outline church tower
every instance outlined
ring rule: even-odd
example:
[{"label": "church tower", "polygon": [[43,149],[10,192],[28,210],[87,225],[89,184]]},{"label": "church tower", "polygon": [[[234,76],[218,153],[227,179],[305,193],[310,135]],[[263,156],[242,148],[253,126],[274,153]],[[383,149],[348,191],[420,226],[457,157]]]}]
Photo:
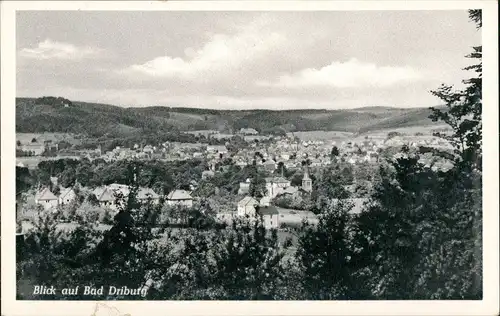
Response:
[{"label": "church tower", "polygon": [[304,175],[302,181],[302,189],[307,192],[312,192],[312,181],[309,175],[308,168],[306,167]]}]

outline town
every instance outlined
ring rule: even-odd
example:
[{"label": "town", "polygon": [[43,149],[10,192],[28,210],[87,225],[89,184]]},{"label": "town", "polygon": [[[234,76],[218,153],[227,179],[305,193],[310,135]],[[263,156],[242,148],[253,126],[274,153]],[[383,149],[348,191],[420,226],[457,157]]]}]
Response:
[{"label": "town", "polygon": [[[135,144],[130,148],[118,146],[104,153],[100,145],[94,150],[75,150],[63,140],[58,142],[56,138],[40,134],[27,143],[18,142],[17,150],[19,154],[17,167],[35,169],[39,166],[31,162],[54,161],[60,159],[81,160],[108,163],[133,161],[178,162],[195,161],[202,162],[203,169],[183,186],[179,183],[168,192],[149,187],[140,187],[136,197],[143,202],[150,200],[156,205],[161,204],[171,207],[191,208],[200,201],[213,198],[203,194],[199,187],[217,175],[222,174],[232,166],[241,170],[252,166],[262,174],[265,182],[264,192],[256,196],[249,192],[253,179],[249,177],[235,184],[229,199],[233,207],[225,207],[217,212],[216,217],[219,221],[227,221],[236,216],[255,215],[257,206],[268,228],[280,228],[285,226],[289,218],[295,217],[315,221],[315,216],[303,204],[312,203],[313,179],[321,178],[321,172],[333,166],[340,166],[352,174],[353,180],[342,183],[355,204],[354,211],[359,212],[371,191],[360,190],[360,186],[373,186],[373,178],[358,174],[364,169],[371,173],[376,171],[381,161],[396,158],[401,155],[401,148],[406,147],[410,151],[420,153],[421,162],[434,169],[445,169],[451,167],[445,154],[453,151],[450,144],[441,137],[436,136],[439,130],[432,129],[434,136],[417,132],[413,136],[393,131],[383,134],[355,136],[344,133],[331,133],[318,140],[312,139],[314,134],[304,141],[290,132],[287,136],[261,135],[254,128],[243,128],[236,135],[222,134],[217,131],[197,131],[192,133],[224,140],[222,145],[211,145],[200,143],[165,142],[158,144]],[[59,174],[51,173],[51,183],[44,185],[38,182],[35,188],[22,193],[23,199],[42,206],[44,210],[54,211],[70,204],[78,198],[75,189],[83,199],[93,201],[111,218],[119,209],[116,200],[116,193],[127,198],[130,187],[124,183],[114,183],[95,186],[82,186],[77,176],[73,175],[73,180],[63,186],[58,181]],[[439,159],[437,152],[445,155]],[[47,151],[53,154],[46,156]]]},{"label": "town", "polygon": [[[12,179],[2,179],[2,205],[9,216],[3,226],[16,227],[15,259],[15,279],[16,301],[58,300],[235,301],[306,301],[457,300],[490,302],[491,290],[485,291],[492,264],[483,263],[483,239],[491,237],[491,225],[483,225],[483,215],[490,222],[491,189],[483,196],[483,175],[483,166],[491,168],[491,154],[483,155],[483,139],[482,118],[495,104],[482,104],[482,74],[482,9],[460,10],[345,10],[195,11],[172,10],[144,11],[16,11],[11,20],[15,22],[16,77],[9,81],[16,85],[15,117],[2,115],[2,121],[15,126],[15,139],[2,132],[2,148],[16,160],[2,159],[2,167],[15,168],[15,208]],[[295,313],[308,312],[308,304],[291,305]],[[266,304],[263,313],[274,313]]]}]

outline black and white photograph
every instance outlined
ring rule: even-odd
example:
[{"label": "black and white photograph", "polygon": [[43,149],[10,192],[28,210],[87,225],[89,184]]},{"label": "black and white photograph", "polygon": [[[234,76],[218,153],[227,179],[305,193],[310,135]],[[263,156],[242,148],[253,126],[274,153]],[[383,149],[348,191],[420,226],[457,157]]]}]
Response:
[{"label": "black and white photograph", "polygon": [[[482,149],[488,134],[498,146],[498,131],[483,129],[483,118],[498,119],[498,100],[483,101],[483,19],[497,6],[478,2],[455,9],[287,10],[286,5],[277,10],[221,10],[125,10],[127,3],[117,1],[116,10],[78,9],[15,10],[13,35],[12,98],[6,101],[2,78],[2,181],[2,201],[9,195],[9,208],[2,203],[2,249],[8,225],[11,230],[10,260],[15,260],[9,287],[16,302],[47,301],[451,301],[484,302],[486,285],[484,240],[499,233],[485,230],[486,212],[498,220],[498,191],[484,198],[486,155],[497,162],[499,153]],[[4,128],[6,106],[12,114],[10,135]],[[498,68],[489,68],[489,78],[498,84]],[[3,166],[6,156],[12,156],[8,174]],[[486,169],[486,176],[492,176],[499,169]]]}]

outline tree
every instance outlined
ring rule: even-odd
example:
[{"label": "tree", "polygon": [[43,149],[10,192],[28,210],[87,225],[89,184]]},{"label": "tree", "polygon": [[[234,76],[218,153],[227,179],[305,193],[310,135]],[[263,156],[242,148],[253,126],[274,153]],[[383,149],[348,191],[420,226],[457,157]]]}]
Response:
[{"label": "tree", "polygon": [[302,232],[299,236],[298,247],[295,255],[298,262],[301,273],[301,284],[303,291],[304,299],[323,300],[346,299],[352,298],[353,293],[351,293],[353,286],[351,279],[352,272],[350,268],[350,264],[351,252],[348,239],[349,233],[348,221],[349,219],[348,213],[352,205],[344,201],[329,201],[319,216],[319,223],[315,226],[305,223],[302,228]]},{"label": "tree", "polygon": [[[466,89],[454,92],[451,86],[443,86],[432,93],[445,101],[447,111],[433,109],[432,119],[443,121],[452,127],[453,134],[447,137],[455,147],[455,165],[448,171],[435,171],[419,163],[419,156],[408,152],[394,161],[386,168],[381,168],[382,178],[377,186],[367,209],[355,218],[354,247],[359,250],[357,269],[354,275],[359,283],[365,284],[373,297],[387,299],[482,299],[482,186],[482,170],[480,164],[481,150],[481,64],[466,67],[479,73],[478,77],[466,80]],[[481,14],[476,10],[470,10],[471,19],[481,26]],[[471,58],[481,58],[481,47],[475,47]]]},{"label": "tree", "polygon": [[[17,299],[37,299],[33,293],[33,287],[29,284],[50,284],[58,288],[70,287],[74,284],[86,283],[97,275],[99,270],[91,271],[95,266],[89,267],[87,258],[96,240],[100,239],[100,231],[96,229],[94,224],[81,220],[76,228],[71,231],[61,230],[57,228],[61,213],[41,212],[33,220],[34,227],[25,236],[23,255],[17,262]],[[59,292],[57,296],[49,296],[46,298],[55,299],[87,299],[82,294],[68,297]]]},{"label": "tree", "polygon": [[265,196],[267,193],[266,182],[264,178],[258,174],[256,174],[252,179],[250,183],[249,190],[250,197],[251,196],[257,198],[261,198]]},{"label": "tree", "polygon": [[[446,107],[446,111],[436,108],[430,108],[433,112],[430,118],[434,121],[442,121],[449,125],[453,131],[453,135],[444,137],[454,145],[457,156],[457,162],[461,162],[467,164],[471,164],[473,167],[481,169],[482,123],[481,117],[482,113],[482,46],[475,46],[471,54],[467,55],[466,57],[479,60],[476,64],[463,68],[466,70],[471,70],[475,72],[477,76],[463,81],[466,86],[463,90],[454,90],[453,86],[443,85],[431,93],[443,101]],[[470,19],[474,22],[479,30],[482,26],[482,19],[481,10],[470,10],[469,15]]]},{"label": "tree", "polygon": [[281,175],[286,175],[288,170],[287,169],[284,164],[284,162],[280,161],[279,163],[278,161],[277,167],[274,171],[274,174]]},{"label": "tree", "polygon": [[70,148],[72,147],[71,143],[70,143],[66,141],[62,140],[63,141],[58,142],[57,147],[60,151],[61,150],[65,149]]},{"label": "tree", "polygon": [[60,184],[64,187],[69,187],[74,185],[76,180],[76,174],[75,169],[74,169],[71,167],[68,168],[67,168],[60,174],[59,179]]},{"label": "tree", "polygon": [[387,135],[387,139],[389,139],[402,135],[398,132],[392,131],[393,132],[389,132]]},{"label": "tree", "polygon": [[337,146],[333,146],[331,151],[330,156],[332,158],[339,156],[339,154],[340,154],[338,149]]},{"label": "tree", "polygon": [[99,202],[96,196],[92,193],[88,195],[87,200],[90,204],[95,206],[99,205]]},{"label": "tree", "polygon": [[339,165],[335,165],[330,167],[323,170],[321,178],[314,182],[314,186],[316,189],[316,195],[321,198],[330,199],[343,199],[349,197],[349,193],[344,187],[347,183],[345,178],[347,173],[347,171]]},{"label": "tree", "polygon": [[32,138],[31,143],[36,143],[37,141],[37,139],[36,138]]}]

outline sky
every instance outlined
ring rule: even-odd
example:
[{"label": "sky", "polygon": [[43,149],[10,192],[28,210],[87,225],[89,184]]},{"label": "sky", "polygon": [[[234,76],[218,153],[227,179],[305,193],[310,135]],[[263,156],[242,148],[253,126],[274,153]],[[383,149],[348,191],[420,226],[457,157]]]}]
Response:
[{"label": "sky", "polygon": [[437,105],[441,102],[429,93],[435,89],[442,83],[459,85],[469,74],[461,68],[471,63],[465,56],[473,46],[481,44],[481,33],[469,19],[466,11],[346,11],[286,12],[216,11],[212,12],[94,11],[19,11],[16,17],[16,92],[18,97],[61,96],[71,100],[113,104],[121,106],[173,106],[227,109],[295,109],[308,108],[341,109],[369,106],[417,107]]}]

